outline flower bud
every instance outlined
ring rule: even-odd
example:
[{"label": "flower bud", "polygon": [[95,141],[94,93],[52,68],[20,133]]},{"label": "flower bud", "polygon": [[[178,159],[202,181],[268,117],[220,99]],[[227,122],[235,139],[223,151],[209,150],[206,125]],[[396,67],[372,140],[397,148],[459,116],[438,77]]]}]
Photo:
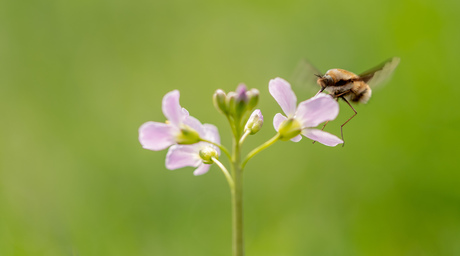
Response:
[{"label": "flower bud", "polygon": [[216,149],[210,146],[205,146],[207,147],[203,147],[199,152],[200,157],[203,161],[204,164],[211,164],[215,162],[212,159],[213,157],[217,159],[218,157],[218,153]]},{"label": "flower bud", "polygon": [[256,109],[251,115],[246,124],[244,130],[245,132],[249,131],[251,135],[252,135],[258,132],[261,128],[263,124],[263,116],[260,110],[261,109]]},{"label": "flower bud", "polygon": [[234,115],[235,113],[235,105],[237,94],[234,92],[230,92],[227,94],[226,101],[226,106],[228,110],[229,115]]},{"label": "flower bud", "polygon": [[250,111],[257,106],[259,98],[259,90],[253,88],[246,93],[248,97],[248,110]]},{"label": "flower bud", "polygon": [[247,93],[247,89],[245,85],[244,84],[240,84],[237,88],[236,90],[235,107],[235,112],[236,116],[242,116],[246,111],[248,100],[248,98],[246,94]]},{"label": "flower bud", "polygon": [[192,128],[188,126],[184,125],[184,127],[179,130],[181,130],[180,134],[176,136],[176,142],[179,144],[194,144],[199,142],[200,140],[200,136],[198,132]]},{"label": "flower bud", "polygon": [[288,118],[288,119],[282,122],[279,127],[278,132],[280,135],[280,139],[284,141],[286,141],[291,139],[295,137],[301,133],[301,124],[296,119],[292,118]]},{"label": "flower bud", "polygon": [[247,97],[246,93],[248,92],[245,84],[241,83],[242,84],[239,84],[236,90],[237,97],[237,101],[240,102],[247,102],[248,97]]},{"label": "flower bud", "polygon": [[228,113],[228,108],[226,104],[226,95],[224,91],[220,89],[217,89],[213,96],[213,101],[215,108],[222,112],[225,115],[229,114]]}]

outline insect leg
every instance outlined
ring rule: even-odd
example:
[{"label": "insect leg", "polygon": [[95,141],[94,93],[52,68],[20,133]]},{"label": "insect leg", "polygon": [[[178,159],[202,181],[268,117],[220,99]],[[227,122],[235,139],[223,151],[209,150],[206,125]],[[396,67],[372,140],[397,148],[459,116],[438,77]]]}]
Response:
[{"label": "insect leg", "polygon": [[[321,130],[322,132],[329,121],[326,121],[326,122],[323,126]],[[317,141],[313,141],[312,144],[313,144]]]},{"label": "insect leg", "polygon": [[[357,113],[357,112],[349,102],[342,96],[339,97],[344,100],[351,108],[354,112],[353,116],[350,117],[346,122],[341,125],[341,133],[342,141],[344,141],[343,134],[343,126],[349,122]],[[344,144],[344,142],[342,145],[343,148]]]}]

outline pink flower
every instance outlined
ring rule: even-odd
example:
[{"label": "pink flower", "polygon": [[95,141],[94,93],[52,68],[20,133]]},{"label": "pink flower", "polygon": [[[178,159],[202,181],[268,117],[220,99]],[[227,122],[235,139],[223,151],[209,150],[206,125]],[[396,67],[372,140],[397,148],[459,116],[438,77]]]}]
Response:
[{"label": "pink flower", "polygon": [[[196,167],[196,170],[194,171],[194,175],[201,175],[207,173],[210,167],[213,162],[212,157],[216,158],[220,155],[220,151],[218,147],[209,143],[204,142],[200,142],[192,145],[174,145],[170,147],[166,157],[166,167],[171,170],[182,168],[187,166]],[[203,127],[204,133],[202,137],[207,140],[215,143],[220,145],[220,139],[217,128],[213,125],[209,124],[204,124]]]},{"label": "pink flower", "polygon": [[163,97],[162,106],[162,110],[168,121],[165,123],[154,122],[150,121],[143,124],[139,129],[139,140],[143,148],[156,151],[165,149],[175,144],[192,144],[200,141],[200,134],[204,134],[204,129],[201,123],[195,118],[189,115],[188,111],[180,106],[179,101],[180,94],[178,90],[175,90],[168,93]]},{"label": "pink flower", "polygon": [[277,113],[274,118],[274,127],[282,136],[286,133],[286,138],[296,142],[301,140],[301,134],[313,140],[328,146],[335,146],[343,141],[334,135],[317,129],[311,129],[323,122],[335,119],[339,111],[338,103],[330,96],[322,93],[308,100],[301,102],[296,108],[297,99],[288,82],[281,78],[276,78],[269,81],[269,91],[278,103],[287,116]]}]

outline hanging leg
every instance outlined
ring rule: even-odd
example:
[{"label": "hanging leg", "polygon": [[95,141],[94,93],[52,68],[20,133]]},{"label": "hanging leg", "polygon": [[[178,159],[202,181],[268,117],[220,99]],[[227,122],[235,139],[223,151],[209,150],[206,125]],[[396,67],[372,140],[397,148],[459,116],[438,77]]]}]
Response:
[{"label": "hanging leg", "polygon": [[[321,130],[322,132],[329,121],[326,121],[326,122],[323,126]],[[313,144],[317,141],[313,141],[312,144]]]},{"label": "hanging leg", "polygon": [[[349,122],[357,113],[357,112],[349,102],[342,96],[339,97],[344,100],[350,107],[354,112],[353,116],[350,117],[346,122],[341,125],[341,133],[342,141],[344,141],[343,134],[343,126]],[[343,142],[342,146],[343,148],[344,144]]]}]

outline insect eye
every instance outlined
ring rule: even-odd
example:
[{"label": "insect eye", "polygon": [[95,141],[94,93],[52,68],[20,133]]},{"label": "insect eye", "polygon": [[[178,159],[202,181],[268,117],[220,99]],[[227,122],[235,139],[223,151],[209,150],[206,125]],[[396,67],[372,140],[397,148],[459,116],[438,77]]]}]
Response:
[{"label": "insect eye", "polygon": [[328,76],[324,76],[326,86],[327,85],[332,85],[333,84],[333,80],[332,77]]}]

